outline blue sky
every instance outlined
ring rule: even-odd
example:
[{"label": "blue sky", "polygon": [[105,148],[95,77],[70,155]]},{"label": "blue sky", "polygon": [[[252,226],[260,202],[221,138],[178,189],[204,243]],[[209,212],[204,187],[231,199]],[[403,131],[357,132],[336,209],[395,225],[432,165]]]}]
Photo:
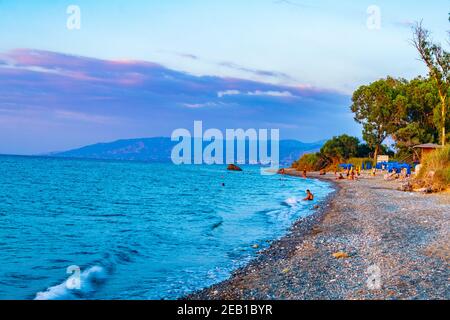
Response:
[{"label": "blue sky", "polygon": [[[28,1],[0,0],[0,89],[0,153],[34,153],[65,149],[99,141],[148,136],[168,135],[178,126],[187,126],[194,120],[203,120],[212,126],[255,127],[279,126],[283,138],[294,138],[307,141],[319,140],[345,132],[358,135],[359,131],[348,111],[350,94],[358,86],[388,75],[410,78],[427,73],[408,41],[411,37],[411,22],[422,19],[437,41],[444,42],[447,38],[449,2],[443,0],[425,1],[303,1],[273,0],[219,1],[211,0],[129,1],[121,0],[77,1]],[[81,8],[81,30],[66,29],[67,7],[74,4]],[[367,28],[367,7],[377,5],[381,11],[381,27],[378,31]],[[111,65],[115,75],[130,80],[107,85],[105,81],[111,76]],[[60,83],[56,82],[55,68],[65,80]],[[199,90],[191,89],[211,80],[207,86]],[[228,91],[240,92],[219,97],[218,93]],[[151,67],[136,61],[147,61],[156,64]],[[84,68],[72,69],[75,63],[82,63]],[[92,82],[103,83],[104,87],[93,87]],[[118,61],[129,63],[117,69]],[[173,81],[163,81],[169,75]],[[236,79],[230,87],[230,78]]]}]

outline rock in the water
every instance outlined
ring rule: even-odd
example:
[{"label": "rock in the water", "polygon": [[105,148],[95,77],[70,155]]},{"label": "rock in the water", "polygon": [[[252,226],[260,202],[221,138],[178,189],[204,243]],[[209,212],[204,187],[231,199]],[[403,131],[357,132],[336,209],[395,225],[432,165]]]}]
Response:
[{"label": "rock in the water", "polygon": [[243,171],[241,168],[236,165],[232,164],[230,164],[227,169],[227,170],[232,171]]}]

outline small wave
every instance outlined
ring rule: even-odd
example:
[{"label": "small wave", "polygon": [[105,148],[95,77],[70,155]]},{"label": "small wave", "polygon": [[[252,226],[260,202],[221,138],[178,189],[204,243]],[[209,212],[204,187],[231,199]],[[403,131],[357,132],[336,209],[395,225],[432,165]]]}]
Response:
[{"label": "small wave", "polygon": [[300,202],[299,201],[296,197],[291,197],[287,199],[283,202],[282,203],[283,205],[291,207],[298,206],[296,205]]},{"label": "small wave", "polygon": [[43,292],[38,292],[36,295],[35,300],[73,300],[78,298],[82,298],[91,295],[95,291],[98,286],[105,282],[108,276],[107,272],[104,267],[100,266],[94,266],[81,273],[80,278],[80,289],[75,289],[77,288],[72,289],[73,285],[77,280],[75,275],[72,275],[68,278],[62,283],[58,285],[49,288]]},{"label": "small wave", "polygon": [[91,214],[90,217],[101,217],[108,218],[119,217],[123,217],[127,215],[125,214]]}]

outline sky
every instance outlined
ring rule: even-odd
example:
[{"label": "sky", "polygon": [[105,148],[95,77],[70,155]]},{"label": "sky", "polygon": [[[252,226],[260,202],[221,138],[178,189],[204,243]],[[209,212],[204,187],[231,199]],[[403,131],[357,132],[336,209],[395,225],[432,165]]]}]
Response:
[{"label": "sky", "polygon": [[[192,129],[194,120],[202,120],[207,128],[278,128],[282,138],[315,141],[344,133],[360,136],[360,129],[349,110],[352,92],[359,86],[389,75],[410,79],[427,73],[410,43],[412,23],[421,19],[436,41],[445,43],[447,37],[449,0],[417,1],[367,1],[213,0],[168,0],[164,1],[116,0],[26,1],[0,0],[0,153],[35,154],[74,148],[88,144],[126,138],[168,136],[177,128]],[[69,29],[66,21],[74,16],[66,11],[71,4],[80,9],[80,29]]]}]

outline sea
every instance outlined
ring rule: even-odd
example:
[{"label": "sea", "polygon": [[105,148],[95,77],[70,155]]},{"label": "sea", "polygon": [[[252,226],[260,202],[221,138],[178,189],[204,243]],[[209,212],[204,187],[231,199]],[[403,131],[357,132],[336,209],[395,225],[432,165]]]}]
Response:
[{"label": "sea", "polygon": [[[234,270],[245,265],[272,242],[286,234],[294,222],[314,213],[314,205],[324,200],[333,189],[332,185],[322,181],[275,175],[262,175],[258,166],[243,166],[243,172],[228,172],[225,166],[178,166],[171,164],[136,162],[70,159],[41,157],[0,156],[0,299],[16,299],[61,300],[82,299],[109,300],[176,299],[198,290],[227,279]],[[316,197],[314,202],[304,202],[305,189],[310,189]]]}]

